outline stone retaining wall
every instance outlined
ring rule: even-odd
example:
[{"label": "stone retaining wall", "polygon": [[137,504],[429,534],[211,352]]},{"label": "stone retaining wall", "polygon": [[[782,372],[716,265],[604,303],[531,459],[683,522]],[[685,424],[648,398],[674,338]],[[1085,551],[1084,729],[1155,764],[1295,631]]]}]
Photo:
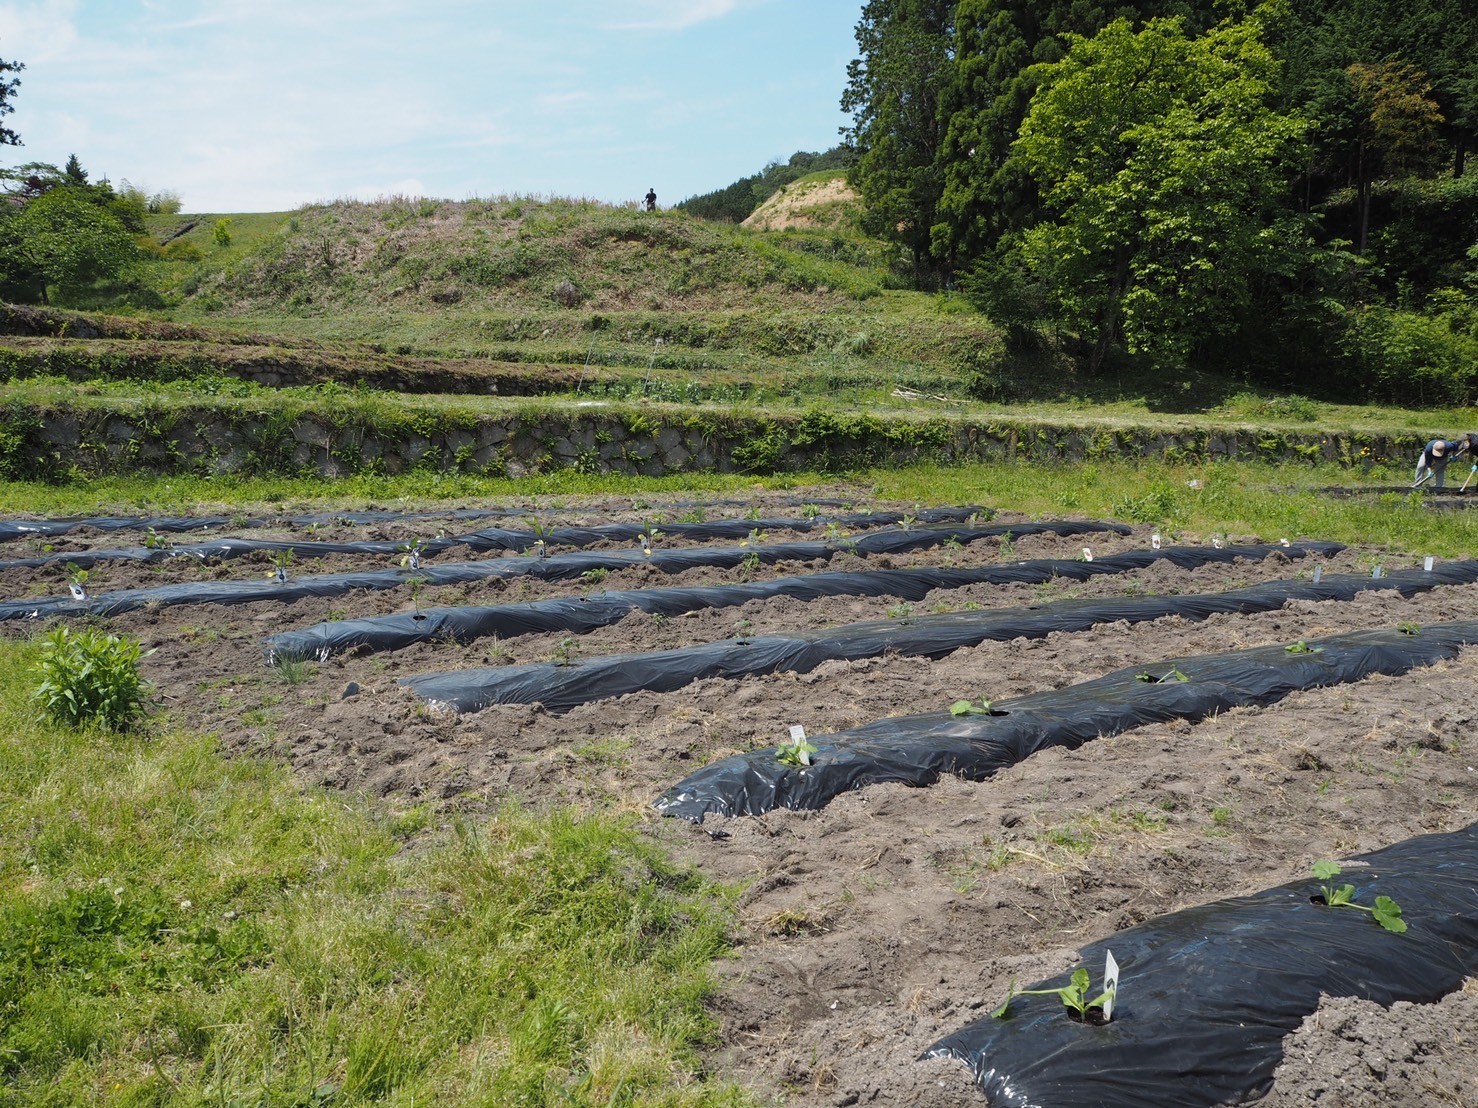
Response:
[{"label": "stone retaining wall", "polygon": [[1345,463],[1415,456],[1426,439],[1419,433],[1380,438],[1354,432],[1074,427],[1020,420],[948,419],[922,420],[810,412],[793,416],[657,406],[553,405],[492,416],[325,403],[318,409],[255,407],[223,401],[216,407],[169,408],[146,403],[32,408],[13,401],[0,410],[0,475],[11,479],[116,474],[129,472],[346,475],[362,471],[395,474],[422,467],[518,477],[563,469],[652,476],[701,471],[766,473],[805,470],[838,471],[869,466],[1018,459],[1028,463],[1140,457],[1192,462],[1228,459]]}]

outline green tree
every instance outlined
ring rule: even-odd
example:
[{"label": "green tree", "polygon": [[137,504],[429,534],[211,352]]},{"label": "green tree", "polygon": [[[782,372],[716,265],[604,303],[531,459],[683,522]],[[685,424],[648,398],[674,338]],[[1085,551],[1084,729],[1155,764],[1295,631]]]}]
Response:
[{"label": "green tree", "polygon": [[127,275],[139,256],[129,230],[109,211],[95,202],[88,189],[58,186],[18,207],[0,204],[0,294],[19,300],[49,303],[53,290],[64,299],[101,280],[116,280]]},{"label": "green tree", "polygon": [[[14,106],[11,101],[20,85],[19,78],[6,76],[22,71],[25,67],[23,63],[0,59],[0,119],[14,111]],[[0,145],[21,145],[21,140],[16,132],[0,122]]]},{"label": "green tree", "polygon": [[931,247],[931,234],[942,189],[942,171],[938,160],[944,125],[938,104],[941,92],[951,79],[954,1],[950,0],[868,0],[854,32],[860,55],[848,66],[848,84],[841,102],[853,123],[842,132],[853,156],[848,178],[864,203],[863,230],[900,244],[911,256],[915,281],[930,280],[939,269]]},{"label": "green tree", "polygon": [[1088,371],[1097,372],[1110,350],[1121,347],[1161,365],[1184,365],[1198,345],[1220,342],[1237,332],[1260,290],[1297,271],[1312,250],[1305,225],[1286,205],[1289,174],[1303,154],[1308,125],[1300,116],[1275,109],[1279,64],[1263,43],[1256,20],[1224,23],[1199,38],[1188,37],[1179,19],[1155,19],[1137,34],[1128,20],[1116,20],[1093,38],[1073,37],[1067,57],[1045,68],[1011,156],[1041,191],[1039,221],[1019,235],[1016,256],[1060,322],[1089,345]]}]

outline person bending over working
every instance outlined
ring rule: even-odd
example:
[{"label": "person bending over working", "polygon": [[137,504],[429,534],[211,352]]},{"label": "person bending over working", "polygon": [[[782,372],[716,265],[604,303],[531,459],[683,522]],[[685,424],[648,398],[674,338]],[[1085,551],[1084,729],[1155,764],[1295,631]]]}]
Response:
[{"label": "person bending over working", "polygon": [[1468,444],[1465,438],[1462,443],[1438,438],[1430,441],[1426,446],[1417,463],[1413,487],[1422,484],[1428,475],[1434,477],[1434,487],[1443,489],[1445,482],[1445,471],[1448,461]]}]

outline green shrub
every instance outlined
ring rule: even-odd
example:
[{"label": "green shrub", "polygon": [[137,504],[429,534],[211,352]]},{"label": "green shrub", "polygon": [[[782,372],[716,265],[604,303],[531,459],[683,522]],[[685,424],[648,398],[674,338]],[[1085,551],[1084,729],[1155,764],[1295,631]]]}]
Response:
[{"label": "green shrub", "polygon": [[140,644],[132,638],[115,636],[91,627],[75,631],[60,626],[42,639],[41,656],[35,668],[40,682],[33,693],[48,717],[57,722],[72,727],[98,726],[109,731],[125,732],[142,713],[148,686],[140,676],[138,664],[143,654]]}]

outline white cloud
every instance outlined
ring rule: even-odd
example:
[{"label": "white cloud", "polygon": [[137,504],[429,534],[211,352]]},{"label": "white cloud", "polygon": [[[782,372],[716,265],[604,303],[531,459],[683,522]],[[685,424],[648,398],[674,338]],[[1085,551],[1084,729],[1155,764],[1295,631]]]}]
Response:
[{"label": "white cloud", "polygon": [[606,26],[613,30],[679,31],[725,17],[744,6],[752,6],[755,0],[636,0],[632,5],[642,14],[634,19],[608,22]]},{"label": "white cloud", "polygon": [[79,41],[75,20],[77,0],[42,0],[38,3],[10,4],[0,8],[0,56],[9,61],[19,60],[29,65],[46,63],[68,55]]}]

